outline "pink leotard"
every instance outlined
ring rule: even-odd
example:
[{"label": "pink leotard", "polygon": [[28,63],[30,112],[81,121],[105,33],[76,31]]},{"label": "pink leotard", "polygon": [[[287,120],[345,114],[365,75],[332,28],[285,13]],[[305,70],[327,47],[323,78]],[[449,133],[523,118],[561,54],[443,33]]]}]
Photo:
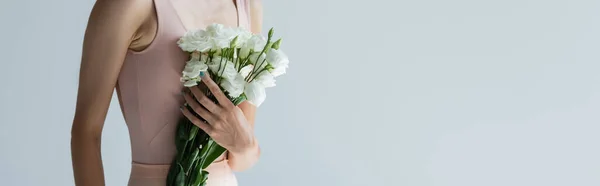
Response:
[{"label": "pink leotard", "polygon": [[[154,0],[158,23],[157,33],[152,43],[142,51],[128,51],[118,79],[116,88],[122,112],[129,130],[132,153],[132,165],[129,186],[165,186],[168,169],[176,153],[174,138],[177,122],[183,116],[178,108],[184,101],[180,93],[183,88],[179,78],[189,56],[177,46],[176,42],[186,31],[170,0]],[[237,186],[237,180],[227,163],[227,159],[222,156],[206,169],[211,173],[207,186]],[[235,0],[238,17],[238,26],[250,29],[249,8],[247,0]],[[202,11],[202,7],[198,7],[198,11]]]}]

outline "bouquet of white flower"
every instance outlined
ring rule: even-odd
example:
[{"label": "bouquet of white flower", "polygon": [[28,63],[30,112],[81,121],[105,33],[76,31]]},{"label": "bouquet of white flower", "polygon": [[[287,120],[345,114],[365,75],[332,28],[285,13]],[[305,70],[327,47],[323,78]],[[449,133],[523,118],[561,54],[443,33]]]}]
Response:
[{"label": "bouquet of white flower", "polygon": [[[231,28],[218,24],[211,24],[205,30],[188,31],[177,43],[182,50],[190,53],[190,60],[186,62],[181,81],[185,87],[197,86],[201,80],[200,73],[208,73],[233,103],[237,105],[246,100],[258,107],[263,103],[266,98],[265,88],[276,86],[274,78],[285,73],[289,62],[288,57],[279,49],[282,39],[272,42],[273,29],[269,30],[267,38],[250,32],[242,28]],[[224,153],[225,149],[213,141],[206,133],[190,122],[187,118],[183,117],[178,124],[176,139],[177,154],[168,173],[167,186],[205,186],[209,173],[205,169],[217,158]],[[206,90],[207,96],[216,102],[215,98]]]}]

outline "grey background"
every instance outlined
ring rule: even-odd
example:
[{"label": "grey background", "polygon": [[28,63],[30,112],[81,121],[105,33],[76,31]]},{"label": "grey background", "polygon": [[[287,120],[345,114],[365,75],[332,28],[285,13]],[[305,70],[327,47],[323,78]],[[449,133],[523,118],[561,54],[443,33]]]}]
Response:
[{"label": "grey background", "polygon": [[[270,89],[268,99],[258,112],[257,133],[263,149],[263,157],[252,170],[237,174],[242,186],[296,186],[315,185],[363,186],[367,185],[404,186],[585,186],[600,185],[599,133],[600,113],[600,0],[518,0],[490,1],[460,0],[388,1],[308,0],[278,1],[264,0],[265,28],[276,27],[276,35],[284,38],[284,49],[292,59],[289,73],[278,80],[278,87]],[[73,185],[69,145],[70,129],[75,102],[82,37],[93,0],[22,0],[18,1],[0,1],[0,117],[0,179],[3,185]],[[130,168],[130,148],[127,130],[114,95],[104,129],[102,150],[108,186],[126,185]]]}]

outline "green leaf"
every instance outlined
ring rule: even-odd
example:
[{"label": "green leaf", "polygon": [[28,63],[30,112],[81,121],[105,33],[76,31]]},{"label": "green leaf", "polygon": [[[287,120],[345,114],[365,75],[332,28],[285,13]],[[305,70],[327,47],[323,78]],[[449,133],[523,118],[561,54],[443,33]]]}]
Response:
[{"label": "green leaf", "polygon": [[196,136],[197,132],[198,132],[199,128],[194,126],[191,130],[187,139],[188,141],[192,141]]},{"label": "green leaf", "polygon": [[173,178],[174,180],[173,174],[174,176],[175,172],[173,169],[173,165],[171,165],[171,167],[169,171],[167,176],[167,180],[166,184],[167,186],[171,186],[173,183]]},{"label": "green leaf", "polygon": [[210,149],[213,143],[210,142],[213,140],[209,139],[203,145],[201,151],[199,155],[200,161],[200,167],[205,167],[203,166],[205,163],[206,157],[208,156],[208,152]]},{"label": "green leaf", "polygon": [[204,186],[207,184],[207,181],[209,177],[209,172],[203,170],[202,173],[203,175],[201,185]]},{"label": "green leaf", "polygon": [[179,170],[180,170],[178,174],[176,180],[176,184],[174,185],[179,186],[185,186],[185,172],[183,170],[183,166],[182,168],[181,164],[177,164],[179,165]]},{"label": "green leaf", "polygon": [[194,152],[192,154],[189,158],[189,162],[187,164],[188,166],[186,170],[186,174],[189,174],[190,171],[197,160],[199,159],[198,156],[200,150],[197,148],[195,148]]},{"label": "green leaf", "polygon": [[240,104],[247,99],[246,95],[245,94],[241,94],[239,97],[231,99],[232,103],[237,106],[238,105]]},{"label": "green leaf", "polygon": [[198,157],[200,150],[199,148],[195,148],[194,152],[193,152],[192,156],[194,159],[195,160],[200,159]]},{"label": "green leaf", "polygon": [[198,171],[199,173],[195,178],[195,183],[194,181],[193,186],[200,186],[198,185],[202,186],[206,185],[206,182],[208,178],[209,172],[208,172],[204,170],[200,171]]},{"label": "green leaf", "polygon": [[189,179],[187,181],[187,185],[193,185],[191,186],[195,185],[193,184],[195,181],[196,177],[198,173],[196,171],[192,171],[190,174]]},{"label": "green leaf", "polygon": [[206,169],[209,165],[226,151],[226,149],[219,145],[211,139],[210,141],[209,139],[209,144],[210,144],[208,152],[207,152],[202,164],[202,169]]},{"label": "green leaf", "polygon": [[[186,140],[187,138],[187,134],[185,133],[187,133],[185,125],[185,122],[183,121],[181,122],[179,122],[177,128],[177,133],[178,133],[177,137],[182,140]],[[185,118],[182,118],[182,120],[185,120]]]}]

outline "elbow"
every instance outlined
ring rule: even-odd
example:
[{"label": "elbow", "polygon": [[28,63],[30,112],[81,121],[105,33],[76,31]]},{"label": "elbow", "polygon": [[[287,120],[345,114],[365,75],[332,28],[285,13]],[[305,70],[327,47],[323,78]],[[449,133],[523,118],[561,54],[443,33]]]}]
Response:
[{"label": "elbow", "polygon": [[237,172],[242,172],[247,170],[251,168],[258,162],[260,155],[260,149],[261,148],[257,147],[255,152],[251,153],[247,153],[242,155],[237,155],[229,154],[229,159],[228,163],[232,171]]},{"label": "elbow", "polygon": [[254,166],[255,162],[249,162],[229,161],[229,165],[231,170],[234,172],[242,172],[248,170]]},{"label": "elbow", "polygon": [[79,144],[100,143],[102,129],[100,128],[91,126],[91,124],[83,122],[74,121],[71,130],[71,144]]}]

